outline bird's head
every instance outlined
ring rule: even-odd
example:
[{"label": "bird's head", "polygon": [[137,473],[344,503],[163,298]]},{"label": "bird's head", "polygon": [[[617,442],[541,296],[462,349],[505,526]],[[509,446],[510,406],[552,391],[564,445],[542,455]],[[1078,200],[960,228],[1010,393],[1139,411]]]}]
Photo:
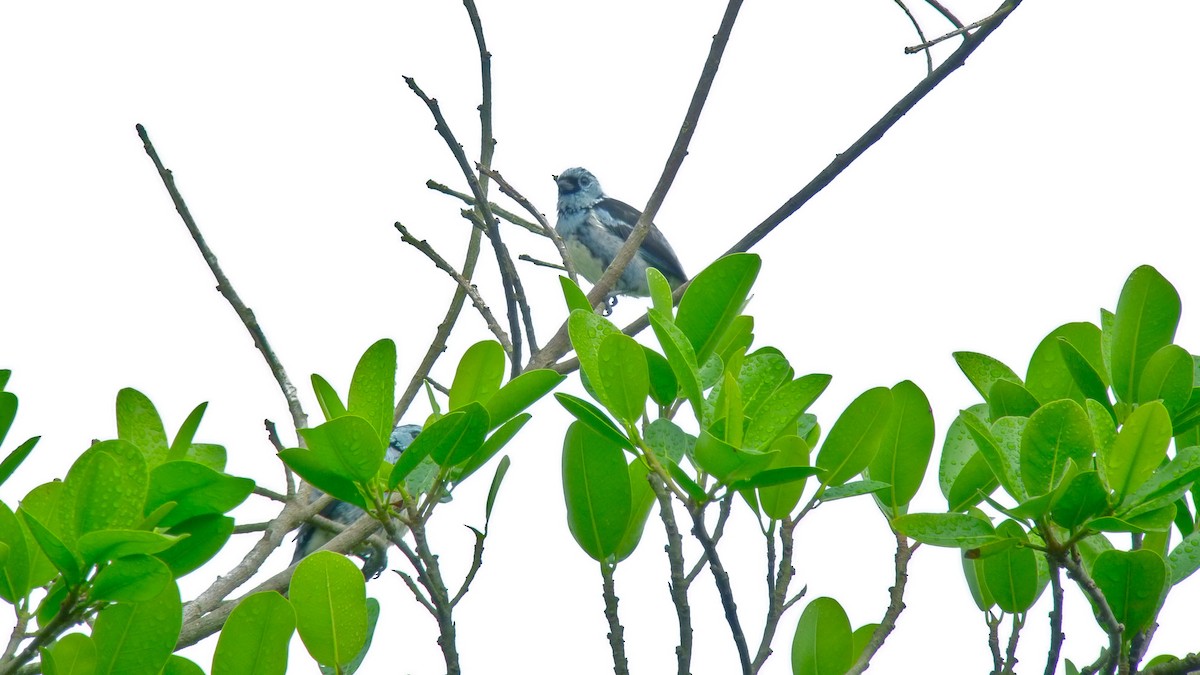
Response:
[{"label": "bird's head", "polygon": [[411,424],[406,424],[395,427],[391,434],[389,446],[386,457],[388,461],[395,463],[399,456],[415,439],[420,433],[422,429],[421,425]]},{"label": "bird's head", "polygon": [[574,167],[566,170],[554,177],[558,190],[558,199],[560,210],[565,206],[571,209],[585,208],[600,200],[604,196],[601,187],[595,176],[585,169],[578,167]]}]

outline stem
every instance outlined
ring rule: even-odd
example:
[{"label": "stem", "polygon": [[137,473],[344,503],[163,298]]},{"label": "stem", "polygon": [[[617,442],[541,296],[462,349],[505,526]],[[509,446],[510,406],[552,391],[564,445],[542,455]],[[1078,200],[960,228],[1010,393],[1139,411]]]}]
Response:
[{"label": "stem", "polygon": [[609,625],[608,637],[614,660],[614,674],[619,675],[629,675],[628,662],[624,651],[623,634],[623,629],[620,623],[617,609],[618,599],[615,593],[615,587],[613,574],[615,570],[615,564],[601,562],[600,567],[603,580],[603,595],[605,603],[605,615]]},{"label": "stem", "polygon": [[679,628],[679,643],[676,648],[678,675],[689,675],[693,635],[691,624],[690,607],[687,594],[691,581],[684,576],[684,562],[682,538],[675,520],[670,494],[660,478],[652,474],[648,478],[659,503],[661,516],[667,536],[666,552],[669,560],[670,574],[669,590],[677,616]]},{"label": "stem", "polygon": [[68,593],[59,610],[52,619],[39,629],[29,644],[18,654],[10,660],[6,660],[0,668],[0,675],[6,675],[14,672],[23,665],[30,661],[39,653],[40,649],[58,637],[61,632],[83,618],[77,612],[75,605],[79,598],[77,589],[72,589]]},{"label": "stem", "polygon": [[1082,565],[1077,552],[1073,550],[1059,554],[1055,561],[1066,570],[1068,575],[1090,600],[1096,613],[1097,622],[1109,636],[1109,647],[1093,664],[1081,670],[1081,674],[1103,672],[1110,675],[1115,671],[1122,649],[1122,639],[1124,628],[1116,618],[1104,595]]},{"label": "stem", "polygon": [[794,546],[793,533],[798,521],[794,521],[789,518],[779,521],[780,553],[777,569],[774,564],[775,551],[774,542],[774,530],[768,533],[768,569],[767,573],[768,595],[768,611],[761,640],[752,665],[755,674],[760,671],[772,652],[770,646],[777,631],[779,622],[790,604],[787,598],[787,592],[796,571],[792,565]]},{"label": "stem", "polygon": [[909,544],[907,538],[898,533],[894,533],[897,541],[896,553],[894,559],[895,574],[894,585],[889,589],[890,602],[881,621],[856,662],[846,675],[857,675],[865,671],[869,666],[870,660],[882,646],[890,634],[895,628],[898,618],[905,608],[903,600],[907,582],[907,566],[916,547]]},{"label": "stem", "polygon": [[1019,614],[1012,614],[1012,627],[1005,656],[1004,675],[1014,675],[1014,670],[1015,666],[1018,661],[1015,655],[1019,639],[1020,631],[1023,626],[1023,622],[1020,618]]},{"label": "stem", "polygon": [[732,592],[729,576],[720,560],[715,543],[706,531],[703,520],[704,511],[702,506],[689,506],[689,511],[693,521],[692,533],[700,542],[708,559],[708,565],[713,575],[731,633],[737,648],[743,675],[752,675],[753,672],[748,648],[738,615],[736,604]]},{"label": "stem", "polygon": [[999,617],[993,617],[989,612],[985,612],[986,622],[989,629],[989,637],[988,642],[993,660],[993,668],[992,675],[1001,675],[1003,667],[1003,658],[1000,651],[999,640]]},{"label": "stem", "polygon": [[1044,675],[1054,675],[1060,658],[1062,645],[1065,639],[1065,634],[1062,629],[1064,592],[1061,582],[1060,567],[1047,555],[1050,571],[1050,582],[1052,589],[1052,609],[1049,615],[1050,631],[1050,646]]}]

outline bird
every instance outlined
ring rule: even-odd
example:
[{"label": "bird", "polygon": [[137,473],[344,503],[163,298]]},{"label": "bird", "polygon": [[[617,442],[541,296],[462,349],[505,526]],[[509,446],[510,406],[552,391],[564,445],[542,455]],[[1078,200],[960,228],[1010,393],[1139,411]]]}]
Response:
[{"label": "bird", "polygon": [[[324,546],[335,534],[308,521],[300,526],[296,539],[296,545],[292,565]],[[367,539],[352,553],[363,561],[362,573],[367,580],[377,578],[387,566],[386,546]],[[396,426],[390,436],[389,446],[384,456],[387,462],[394,464],[402,453],[415,439],[422,429],[420,425],[407,424]],[[351,525],[366,513],[361,508],[339,500],[335,500],[320,511],[319,515],[345,525]],[[322,496],[323,492],[313,488],[310,502]]]},{"label": "bird", "polygon": [[[556,230],[563,240],[567,251],[578,273],[594,285],[599,280],[633,230],[642,214],[639,210],[622,201],[606,196],[595,176],[583,167],[572,167],[553,177],[558,189]],[[648,234],[613,288],[608,299],[609,306],[615,305],[617,295],[644,297],[650,295],[645,271],[652,266],[664,275],[673,290],[689,279],[671,246],[658,228],[652,223]]]}]

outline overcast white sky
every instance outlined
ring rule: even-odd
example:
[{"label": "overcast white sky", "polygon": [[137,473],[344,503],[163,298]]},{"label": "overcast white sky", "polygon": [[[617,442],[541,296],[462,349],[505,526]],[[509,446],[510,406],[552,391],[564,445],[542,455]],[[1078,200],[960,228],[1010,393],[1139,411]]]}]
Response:
[{"label": "overcast white sky", "polygon": [[[144,123],[226,271],[263,325],[316,422],[320,417],[307,378],[318,371],[344,391],[357,356],[380,336],[398,341],[404,382],[423,353],[451,291],[449,281],[398,239],[396,219],[458,261],[466,227],[457,202],[423,187],[429,177],[462,188],[462,180],[425,109],[400,80],[408,74],[438,100],[469,155],[478,155],[478,63],[467,15],[458,3],[74,3],[5,3],[0,18],[0,362],[22,404],[5,450],[32,434],[44,436],[31,460],[0,491],[11,506],[36,483],[60,476],[91,439],[115,436],[113,401],[120,387],[135,386],[155,400],[172,434],[196,402],[211,402],[198,438],[228,446],[231,470],[279,490],[283,478],[261,428],[264,417],[286,424],[287,410],[265,366],[192,245],[133,130]],[[959,410],[978,399],[949,356],[955,350],[985,351],[1022,372],[1039,338],[1062,322],[1098,319],[1134,266],[1151,263],[1178,287],[1186,308],[1177,341],[1195,352],[1200,341],[1197,196],[1200,192],[1200,50],[1188,31],[1200,23],[1200,5],[1189,0],[1131,3],[1029,0],[976,54],[837,181],[759,246],[765,264],[752,303],[759,343],[783,348],[799,372],[830,372],[834,383],[814,407],[827,429],[848,401],[867,388],[912,378],[930,395],[940,435]],[[835,3],[750,2],[744,7],[689,156],[657,219],[690,274],[699,270],[803,185],[924,75],[924,60],[901,51],[918,40],[893,2],[849,0]],[[723,10],[722,1],[479,2],[494,63],[496,167],[547,214],[554,209],[552,174],[579,164],[593,170],[610,194],[640,207],[656,182]],[[497,506],[483,569],[456,616],[465,672],[610,672],[598,573],[566,529],[558,468],[566,416],[548,401],[510,451],[514,464]],[[913,558],[907,610],[871,672],[986,672],[990,665],[984,622],[969,598],[955,551],[926,547]],[[864,499],[819,508],[799,528],[798,587],[840,600],[857,626],[880,619],[892,575],[890,537],[872,502]],[[638,673],[673,672],[675,636],[660,530],[652,522],[642,548],[616,572],[631,668]],[[368,585],[385,607],[368,672],[444,673],[433,623],[393,574]],[[749,634],[756,637],[763,610],[762,539],[741,504],[724,550]],[[697,675],[734,672],[736,656],[708,575],[695,584]],[[486,477],[441,511],[433,539],[453,580],[464,571],[472,540],[461,523],[481,525]],[[1195,614],[1200,581],[1192,577],[1170,599],[1152,653],[1196,651]],[[564,317],[554,273],[522,267],[544,341]],[[1103,641],[1084,601],[1071,596],[1065,656],[1090,663]],[[1042,671],[1048,597],[1031,612],[1020,653],[1023,671]],[[486,334],[468,313],[438,375],[447,381],[457,353]],[[797,609],[784,618],[767,673],[785,673]],[[944,510],[934,465],[913,510]],[[549,242],[512,232],[511,250],[549,259]],[[949,6],[968,23],[995,10],[983,0],[954,0]],[[189,598],[234,558],[184,579]],[[479,282],[497,309],[492,258],[485,256]],[[912,0],[930,36],[947,28]],[[626,299],[615,316],[622,323],[636,317],[640,302]],[[236,512],[247,523],[266,514],[257,500]],[[317,672],[297,657],[292,672]],[[203,647],[189,653],[207,668]],[[283,567],[290,550],[267,563]]]}]

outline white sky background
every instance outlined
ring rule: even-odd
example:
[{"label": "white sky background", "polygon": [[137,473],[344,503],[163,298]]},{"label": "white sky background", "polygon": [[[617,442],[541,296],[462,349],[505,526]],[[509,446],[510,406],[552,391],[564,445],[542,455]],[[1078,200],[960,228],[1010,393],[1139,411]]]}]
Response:
[{"label": "white sky background", "polygon": [[[119,388],[133,386],[152,397],[172,434],[196,402],[211,402],[197,438],[227,446],[230,470],[281,490],[282,474],[262,430],[262,420],[289,421],[280,391],[191,243],[133,129],[143,122],[229,276],[261,322],[317,424],[308,376],[319,371],[344,392],[356,359],[371,342],[388,335],[400,344],[402,387],[441,319],[452,284],[392,229],[398,219],[457,263],[467,227],[458,202],[423,187],[428,177],[466,189],[425,108],[400,79],[409,74],[439,102],[469,156],[478,157],[478,60],[466,13],[458,3],[358,3],[333,9],[313,3],[141,3],[6,3],[0,15],[0,359],[22,404],[6,450],[30,435],[44,436],[32,457],[0,491],[11,506],[35,484],[60,476],[91,439],[116,436],[112,404]],[[1200,5],[1186,0],[1131,3],[1029,0],[975,55],[839,179],[755,249],[765,260],[752,304],[758,344],[780,346],[800,372],[830,372],[834,382],[814,407],[827,429],[854,395],[911,378],[929,394],[940,431],[977,396],[949,357],[955,349],[987,352],[1023,372],[1039,339],[1062,322],[1098,319],[1136,265],[1151,263],[1179,288],[1185,307],[1178,342],[1200,350],[1197,196],[1200,192],[1200,55],[1189,31],[1200,22]],[[901,51],[917,41],[907,19],[891,1],[832,3],[750,2],[744,8],[686,163],[656,220],[693,275],[794,193],[925,75],[924,59]],[[641,207],[661,172],[725,4],[721,2],[480,2],[495,82],[496,167],[552,218],[555,194],[550,175],[577,164],[592,169],[610,194]],[[508,450],[514,464],[498,500],[483,569],[456,615],[465,672],[611,672],[597,566],[578,549],[566,529],[559,474],[561,435],[569,419],[549,400]],[[988,672],[987,628],[968,595],[955,551],[924,547],[913,558],[906,612],[871,672]],[[856,627],[881,618],[892,576],[890,535],[871,500],[864,498],[818,508],[799,528],[798,588],[839,599]],[[673,672],[676,632],[657,517],[637,553],[616,572],[631,669],[639,673]],[[367,588],[385,604],[366,672],[444,673],[433,621],[390,573]],[[762,539],[741,503],[722,547],[752,646],[756,644],[764,603]],[[735,672],[737,658],[708,573],[693,586],[697,674]],[[466,569],[472,539],[461,523],[481,525],[486,474],[440,511],[432,538],[453,581]],[[1170,598],[1152,653],[1194,651],[1199,581],[1192,577]],[[1087,664],[1104,642],[1078,592],[1069,594],[1066,657]],[[554,273],[522,264],[544,342],[564,317]],[[1020,650],[1023,671],[1042,672],[1049,595],[1031,612]],[[469,308],[436,376],[446,382],[463,347],[487,336]],[[796,608],[784,618],[767,673],[786,673]],[[934,461],[913,511],[944,511]],[[507,228],[511,250],[551,259],[550,243]],[[182,582],[188,598],[237,559],[228,556]],[[490,251],[477,278],[494,309],[503,308]],[[995,9],[983,0],[956,0],[949,5],[966,22]],[[255,498],[235,513],[243,523],[263,518],[270,506]],[[623,326],[645,305],[627,298],[614,316]],[[294,650],[293,673],[317,672]],[[921,10],[927,35],[947,27]],[[290,549],[267,561],[271,573],[287,564]],[[207,669],[203,646],[188,653]]]}]

